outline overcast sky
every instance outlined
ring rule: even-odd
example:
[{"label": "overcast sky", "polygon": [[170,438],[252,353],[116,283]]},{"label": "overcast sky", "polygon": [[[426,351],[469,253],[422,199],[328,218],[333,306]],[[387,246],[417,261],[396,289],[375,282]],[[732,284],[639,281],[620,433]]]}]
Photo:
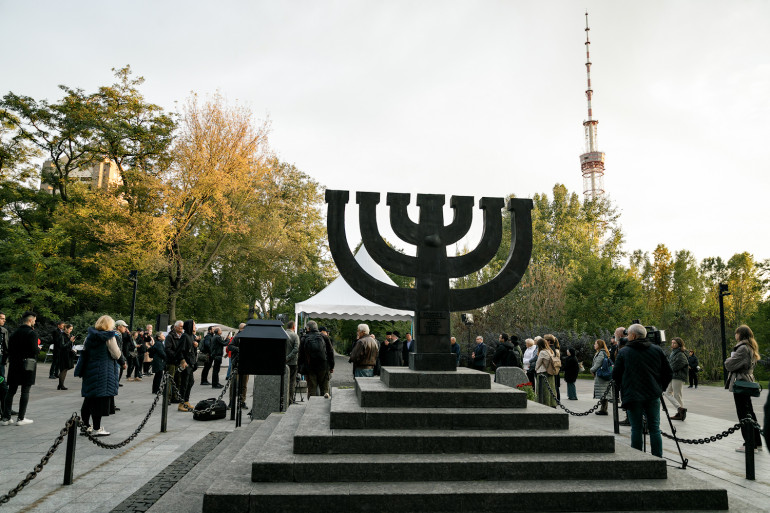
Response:
[{"label": "overcast sky", "polygon": [[[148,100],[172,110],[193,91],[203,94],[220,91],[231,101],[246,103],[259,118],[272,120],[271,145],[283,160],[293,163],[328,188],[370,191],[528,197],[563,183],[572,191],[583,193],[578,155],[583,152],[586,103],[584,10],[590,13],[594,118],[599,120],[599,148],[606,153],[605,188],[621,210],[627,250],[652,251],[659,242],[673,250],[690,249],[699,259],[748,251],[759,259],[770,258],[768,175],[770,167],[770,2],[762,1],[500,1],[274,1],[270,2],[46,1],[27,2],[0,0],[0,95],[10,91],[38,98],[59,99],[58,83],[91,91],[113,81],[110,68],[128,65],[147,80],[142,90]],[[473,246],[480,236],[478,218],[466,243]],[[388,224],[383,206],[380,224]]]}]

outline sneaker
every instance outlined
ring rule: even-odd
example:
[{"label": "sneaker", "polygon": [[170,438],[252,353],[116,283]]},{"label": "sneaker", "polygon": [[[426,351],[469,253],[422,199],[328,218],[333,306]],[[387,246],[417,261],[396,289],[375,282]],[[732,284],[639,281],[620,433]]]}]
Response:
[{"label": "sneaker", "polygon": [[134,381],[134,378],[130,377],[129,378],[128,376],[127,381]]},{"label": "sneaker", "polygon": [[11,424],[11,419],[0,419],[0,425],[3,426],[7,426]]},{"label": "sneaker", "polygon": [[17,420],[16,425],[19,426],[28,425],[33,423],[33,420],[28,418],[24,418],[26,419],[21,419]]},{"label": "sneaker", "polygon": [[110,433],[106,431],[104,427],[102,427],[98,430],[93,432],[92,434],[95,436],[108,436],[111,434]]},{"label": "sneaker", "polygon": [[325,393],[324,396],[325,399],[329,399],[330,397],[329,393]]},{"label": "sneaker", "polygon": [[89,426],[88,427],[84,429],[81,427],[80,435],[82,436],[91,435],[93,432],[93,428]]},{"label": "sneaker", "polygon": [[118,386],[120,387],[122,387],[125,386],[121,383],[120,382]]}]

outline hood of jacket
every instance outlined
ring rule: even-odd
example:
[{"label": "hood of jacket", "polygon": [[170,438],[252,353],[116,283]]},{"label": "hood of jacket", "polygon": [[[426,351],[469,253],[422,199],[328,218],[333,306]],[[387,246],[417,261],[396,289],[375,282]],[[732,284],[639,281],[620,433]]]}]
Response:
[{"label": "hood of jacket", "polygon": [[638,350],[648,349],[652,343],[645,339],[636,339],[627,343],[625,347],[632,348]]},{"label": "hood of jacket", "polygon": [[190,319],[187,320],[183,322],[183,332],[189,335],[194,336],[194,320]]},{"label": "hood of jacket", "polygon": [[93,327],[88,327],[86,343],[90,346],[99,343],[105,343],[109,340],[119,335],[117,331],[112,330],[108,331],[104,331],[98,330]]}]

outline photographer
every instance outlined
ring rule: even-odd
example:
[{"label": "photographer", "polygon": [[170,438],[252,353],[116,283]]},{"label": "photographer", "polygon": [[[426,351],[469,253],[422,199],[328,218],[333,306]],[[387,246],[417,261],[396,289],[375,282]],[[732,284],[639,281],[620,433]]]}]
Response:
[{"label": "photographer", "polygon": [[662,392],[672,380],[673,373],[665,355],[660,347],[646,340],[647,330],[640,324],[633,324],[628,329],[628,342],[618,353],[612,376],[621,391],[623,406],[627,411],[631,427],[631,447],[642,451],[643,441],[643,416],[647,417],[647,426],[649,431],[651,452],[654,456],[662,457],[662,438],[660,430],[660,404]]}]

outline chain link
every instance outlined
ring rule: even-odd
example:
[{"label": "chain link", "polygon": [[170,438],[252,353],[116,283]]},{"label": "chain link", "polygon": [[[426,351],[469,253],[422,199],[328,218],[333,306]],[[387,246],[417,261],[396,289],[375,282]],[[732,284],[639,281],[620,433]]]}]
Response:
[{"label": "chain link", "polygon": [[559,407],[567,413],[574,416],[586,416],[592,413],[597,410],[600,406],[602,402],[606,400],[608,394],[612,388],[615,381],[611,380],[598,402],[594,406],[588,410],[584,412],[574,412],[570,410],[561,403],[556,397],[556,395],[547,379],[537,378],[546,384],[548,391]]},{"label": "chain link", "polygon": [[0,505],[7,503],[10,499],[14,497],[26,486],[34,479],[35,479],[54,454],[63,440],[68,434],[70,430],[74,428],[80,420],[77,414],[73,413],[72,417],[66,421],[65,426],[61,429],[59,434],[52,445],[31,472],[27,474],[23,480],[19,484],[4,495],[0,496]]},{"label": "chain link", "polygon": [[110,449],[117,449],[123,447],[135,439],[144,427],[154,411],[165,388],[165,383],[169,377],[169,373],[164,373],[159,389],[151,406],[145,417],[134,432],[129,437],[122,441],[114,444],[110,444],[102,442],[99,437],[86,431],[87,426],[80,417],[77,417],[77,422],[83,433],[90,441],[101,448]]},{"label": "chain link", "polygon": [[230,377],[225,379],[225,385],[222,389],[219,396],[217,397],[212,405],[204,410],[194,411],[194,415],[202,416],[207,414],[211,412],[215,409],[217,402],[220,401],[227,391],[231,383],[232,376],[233,376],[237,369],[237,365],[234,365],[231,371]]},{"label": "chain link", "polygon": [[754,428],[758,429],[761,435],[764,435],[764,430],[762,430],[758,422],[750,418],[745,418],[726,430],[706,438],[694,439],[687,439],[679,438],[674,435],[672,435],[661,430],[661,435],[666,438],[686,444],[705,444],[715,442],[724,439],[740,430],[742,424],[750,424]]}]

